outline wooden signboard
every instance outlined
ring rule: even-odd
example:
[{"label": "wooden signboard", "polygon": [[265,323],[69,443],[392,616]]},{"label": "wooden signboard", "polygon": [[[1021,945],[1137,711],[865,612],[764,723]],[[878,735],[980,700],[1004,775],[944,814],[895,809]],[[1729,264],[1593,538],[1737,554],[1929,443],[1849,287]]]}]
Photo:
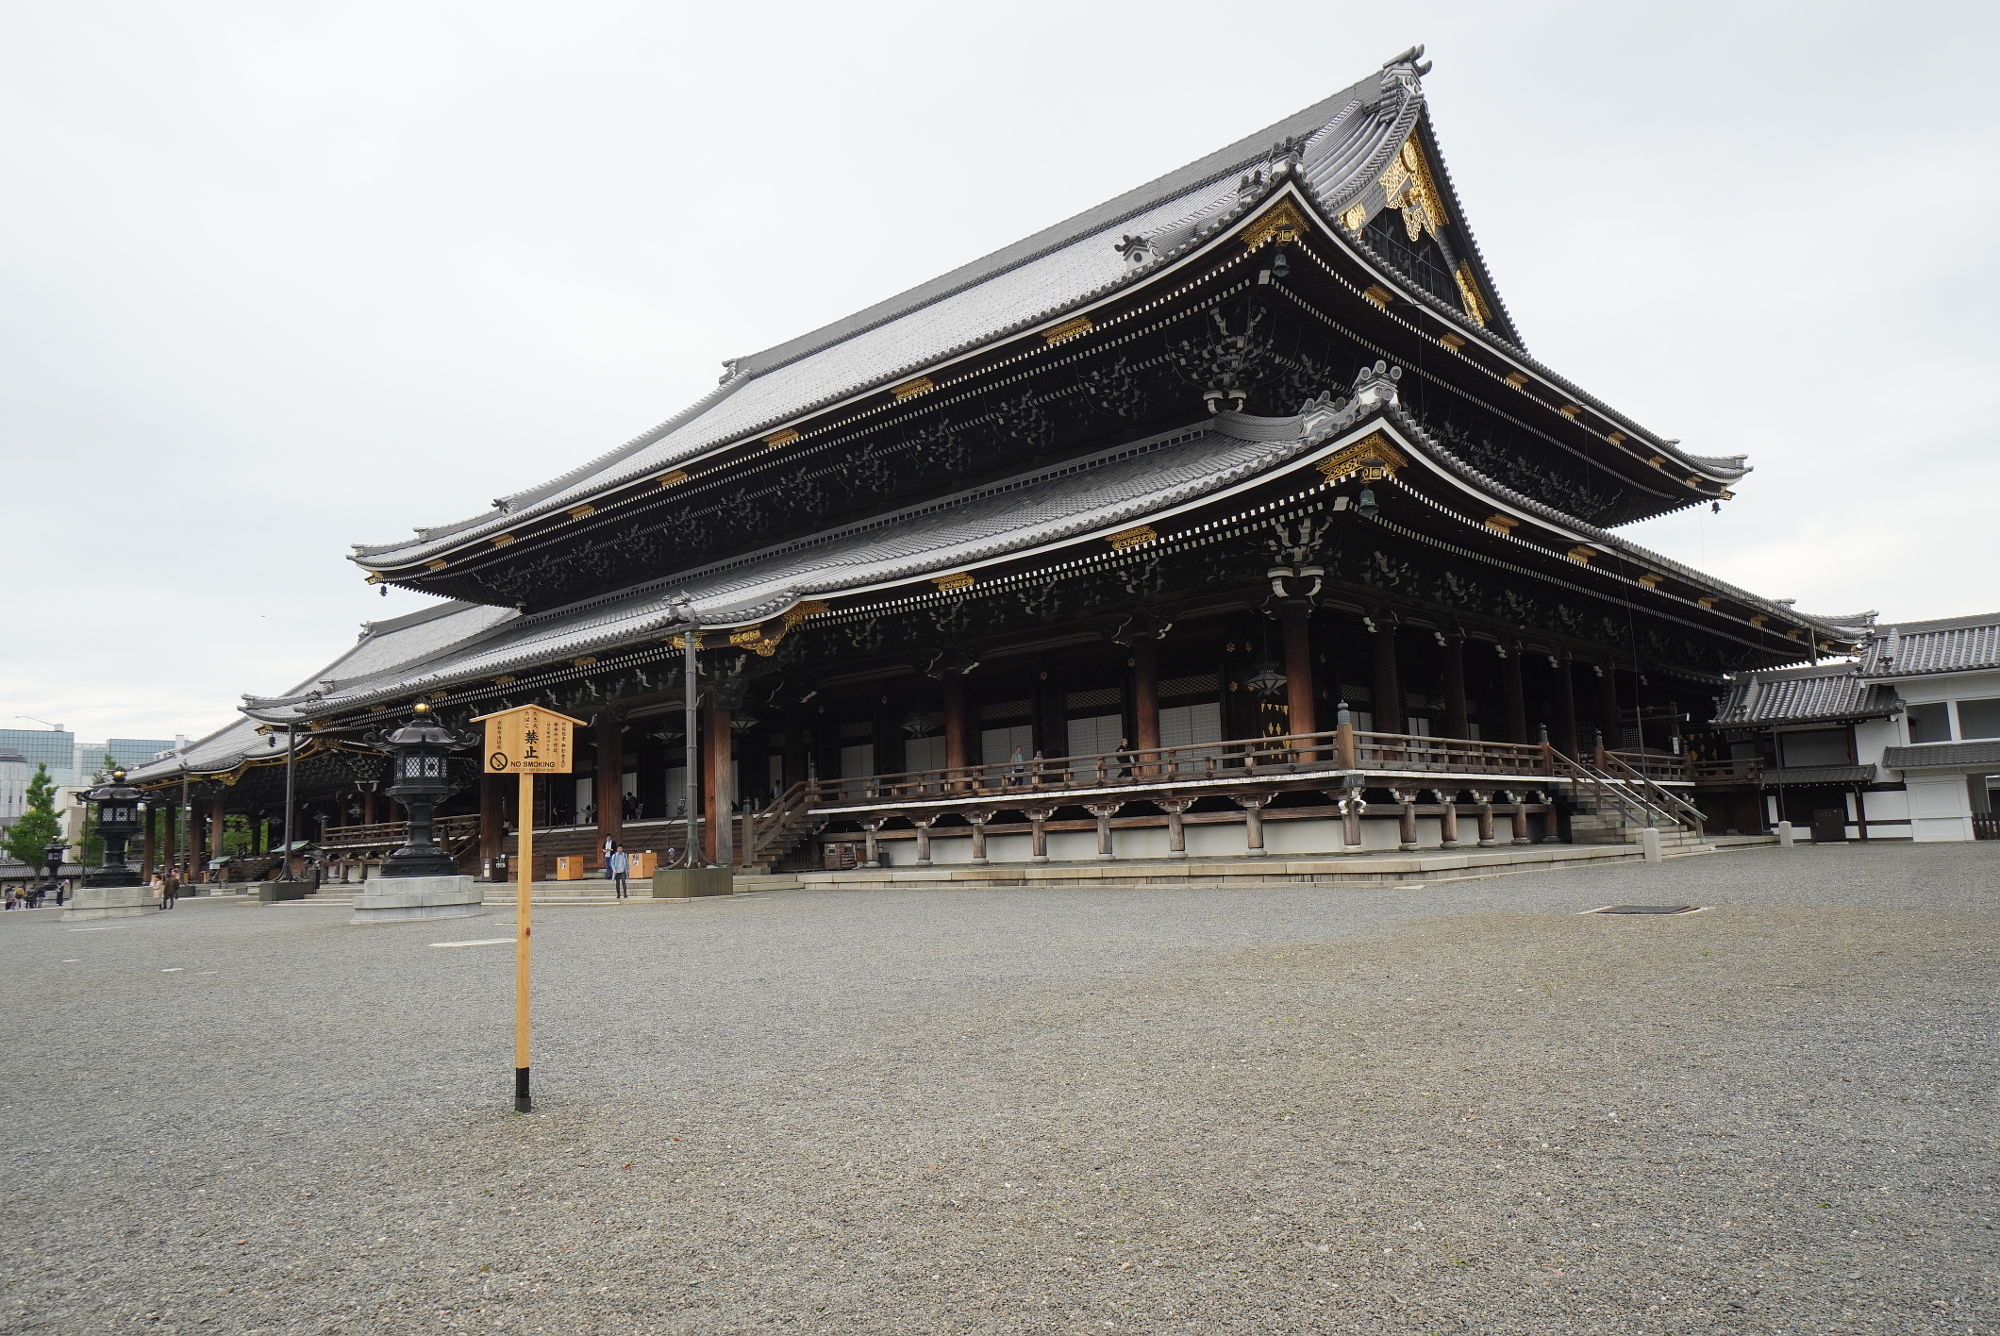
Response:
[{"label": "wooden signboard", "polygon": [[534,776],[538,774],[567,774],[572,772],[574,729],[583,722],[538,706],[524,706],[475,718],[485,724],[484,771],[493,774],[516,773],[519,777],[517,828],[519,834],[516,981],[515,1110],[523,1113],[531,1111],[530,1062],[530,983],[533,858]]},{"label": "wooden signboard", "polygon": [[485,724],[485,768],[486,773],[565,774],[572,772],[574,730],[581,722],[539,706],[525,706],[474,719]]}]

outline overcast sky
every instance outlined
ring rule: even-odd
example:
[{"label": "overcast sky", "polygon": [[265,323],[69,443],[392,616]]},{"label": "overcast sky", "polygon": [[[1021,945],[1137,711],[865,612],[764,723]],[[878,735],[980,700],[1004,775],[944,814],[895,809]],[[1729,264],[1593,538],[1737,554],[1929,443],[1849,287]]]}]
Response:
[{"label": "overcast sky", "polygon": [[422,600],[365,587],[347,546],[466,516],[646,430],[713,386],[723,359],[779,342],[1029,233],[1317,101],[1420,40],[1437,66],[1425,83],[1444,154],[1503,297],[1538,358],[1697,454],[1749,453],[1756,470],[1721,515],[1692,511],[1627,529],[1637,541],[1803,610],[1919,618],[1994,609],[1996,359],[1996,7],[1990,4],[1089,3],[763,5],[126,3],[10,0],[0,15],[0,431],[5,451],[0,716],[35,715],[98,737],[198,735],[226,722],[241,693],[285,690],[350,645],[361,622],[414,609]]}]

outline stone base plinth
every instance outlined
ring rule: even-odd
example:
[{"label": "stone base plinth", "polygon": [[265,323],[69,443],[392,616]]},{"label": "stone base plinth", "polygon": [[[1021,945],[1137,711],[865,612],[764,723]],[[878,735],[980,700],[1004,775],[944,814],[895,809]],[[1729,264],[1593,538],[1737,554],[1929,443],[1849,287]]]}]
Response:
[{"label": "stone base plinth", "polygon": [[356,925],[483,915],[484,887],[466,875],[442,877],[378,878],[366,883],[366,888],[355,896],[353,904],[354,913],[349,922]]},{"label": "stone base plinth", "polygon": [[703,897],[732,895],[734,891],[734,879],[731,869],[724,867],[676,868],[655,871],[652,876],[652,895],[654,899],[679,900]]},{"label": "stone base plinth", "polygon": [[136,916],[158,912],[159,901],[150,885],[107,887],[76,887],[63,908],[62,918],[64,922],[84,920]]},{"label": "stone base plinth", "polygon": [[255,896],[261,903],[276,903],[305,899],[314,894],[315,888],[309,880],[269,881],[254,883],[243,883],[241,893]]}]

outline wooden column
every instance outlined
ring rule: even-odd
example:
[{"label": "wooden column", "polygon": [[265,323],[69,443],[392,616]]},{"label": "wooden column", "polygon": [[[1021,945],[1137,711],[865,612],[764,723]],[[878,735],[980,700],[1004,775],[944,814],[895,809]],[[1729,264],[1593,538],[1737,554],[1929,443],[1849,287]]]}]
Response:
[{"label": "wooden column", "polygon": [[1603,731],[1606,748],[1616,751],[1622,748],[1624,741],[1622,711],[1619,699],[1615,667],[1607,664],[1599,667],[1598,692],[1599,728]]},{"label": "wooden column", "polygon": [[167,819],[163,833],[163,844],[162,857],[164,865],[167,869],[177,871],[179,867],[178,856],[178,833],[181,809],[177,800],[166,808]]},{"label": "wooden column", "polygon": [[963,674],[948,672],[941,681],[944,708],[945,766],[955,773],[968,765],[969,749],[969,725],[965,694],[965,679]]},{"label": "wooden column", "polygon": [[605,838],[622,842],[623,810],[622,774],[624,722],[610,710],[602,710],[596,717],[594,733],[597,755],[593,786],[593,798],[596,809],[597,848],[601,851]]},{"label": "wooden column", "polygon": [[189,880],[204,880],[202,851],[205,846],[205,816],[191,799],[188,808],[188,832],[186,856]]},{"label": "wooden column", "polygon": [[493,880],[500,880],[497,864],[502,852],[503,831],[505,823],[504,803],[506,790],[511,786],[506,775],[481,773],[479,789],[479,827],[478,848],[482,874]]},{"label": "wooden column", "polygon": [[1273,795],[1267,794],[1236,795],[1234,799],[1244,812],[1245,824],[1246,853],[1250,856],[1266,856],[1262,818],[1262,809],[1271,802]]},{"label": "wooden column", "polygon": [[930,838],[931,826],[937,818],[933,815],[913,817],[911,819],[916,831],[916,852],[915,865],[922,867],[932,866]]},{"label": "wooden column", "polygon": [[703,724],[703,771],[701,793],[706,819],[702,831],[704,855],[712,865],[729,866],[733,858],[733,786],[732,781],[733,737],[730,726],[731,710],[726,706],[710,703]]},{"label": "wooden column", "polygon": [[1055,815],[1056,809],[1048,807],[1026,808],[1026,812],[1031,824],[1031,861],[1039,863],[1048,862],[1046,823]]},{"label": "wooden column", "polygon": [[1310,607],[1302,603],[1286,603],[1281,612],[1284,646],[1284,664],[1289,722],[1288,731],[1294,734],[1316,733],[1316,696],[1309,628]]},{"label": "wooden column", "polygon": [[1573,676],[1570,663],[1559,657],[1553,662],[1554,710],[1553,741],[1558,750],[1572,757],[1579,755],[1576,706]]},{"label": "wooden column", "polygon": [[1527,722],[1521,653],[1519,647],[1508,649],[1502,647],[1503,714],[1507,735],[1505,740],[1512,743],[1525,744],[1531,741]]},{"label": "wooden column", "polygon": [[220,858],[224,852],[224,839],[226,824],[226,813],[223,799],[219,796],[212,801],[209,835],[210,859]]},{"label": "wooden column", "polygon": [[1497,843],[1494,832],[1493,792],[1485,790],[1474,790],[1470,796],[1478,806],[1478,837],[1477,842],[1480,847],[1491,847]]},{"label": "wooden column", "polygon": [[1378,617],[1372,638],[1374,688],[1373,731],[1400,734],[1406,732],[1406,725],[1394,625],[1385,618]]},{"label": "wooden column", "polygon": [[[1131,657],[1131,697],[1134,728],[1132,739],[1133,746],[1142,751],[1159,748],[1160,743],[1157,665],[1157,641],[1143,637],[1133,643]],[[1141,765],[1141,774],[1150,767]]]},{"label": "wooden column", "polygon": [[1161,799],[1156,801],[1166,815],[1169,844],[1168,857],[1178,859],[1186,857],[1185,836],[1183,814],[1190,804],[1188,799]]},{"label": "wooden column", "polygon": [[1397,790],[1392,792],[1399,805],[1399,837],[1401,850],[1409,851],[1418,849],[1416,804],[1417,790]]},{"label": "wooden column", "polygon": [[141,878],[149,882],[156,868],[156,827],[160,813],[154,809],[154,805],[149,803],[142,832],[141,845]]},{"label": "wooden column", "polygon": [[1110,820],[1124,805],[1120,802],[1085,804],[1085,809],[1096,820],[1097,852],[1098,859],[1113,859],[1113,837]]},{"label": "wooden column", "polygon": [[970,861],[975,864],[987,864],[986,826],[994,814],[990,811],[968,811],[963,814],[972,830]]},{"label": "wooden column", "polygon": [[1458,739],[1470,737],[1469,716],[1466,692],[1463,638],[1447,634],[1441,647],[1442,679],[1445,713],[1443,732],[1445,736]]},{"label": "wooden column", "polygon": [[1453,791],[1439,791],[1436,796],[1441,800],[1441,847],[1449,849],[1460,846],[1458,818],[1457,794]]}]

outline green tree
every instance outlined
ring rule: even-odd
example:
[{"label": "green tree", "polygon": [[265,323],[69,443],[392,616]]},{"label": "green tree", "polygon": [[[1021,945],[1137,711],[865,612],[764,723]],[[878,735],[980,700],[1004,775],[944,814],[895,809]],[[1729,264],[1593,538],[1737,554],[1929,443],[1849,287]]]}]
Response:
[{"label": "green tree", "polygon": [[44,850],[50,841],[60,837],[60,823],[54,811],[54,785],[48,776],[46,764],[39,764],[26,789],[25,813],[4,834],[4,848],[14,858],[35,867],[43,866]]},{"label": "green tree", "polygon": [[[83,812],[80,829],[80,861],[84,866],[93,867],[101,866],[103,861],[103,840],[96,828],[95,808],[86,803],[83,807]],[[93,787],[108,782],[113,771],[119,768],[114,758],[107,752],[102,756],[102,764],[91,774],[90,783]]]}]

